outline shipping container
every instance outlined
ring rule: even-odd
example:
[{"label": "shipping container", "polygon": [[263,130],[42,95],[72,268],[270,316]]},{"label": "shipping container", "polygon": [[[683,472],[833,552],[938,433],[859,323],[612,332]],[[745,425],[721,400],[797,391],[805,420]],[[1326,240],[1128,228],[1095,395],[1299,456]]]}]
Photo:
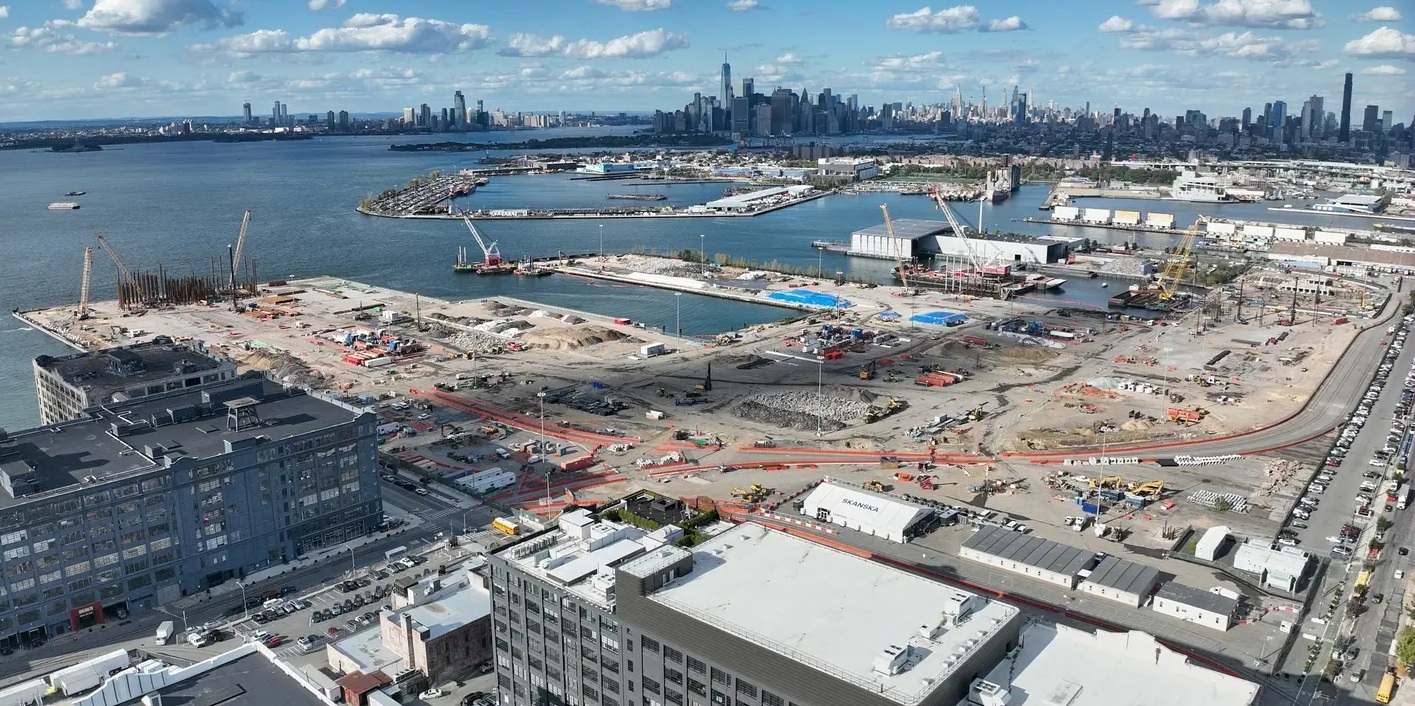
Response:
[{"label": "shipping container", "polygon": [[594,456],[582,456],[571,459],[566,459],[561,461],[561,470],[568,472],[582,470],[594,466],[598,461]]}]

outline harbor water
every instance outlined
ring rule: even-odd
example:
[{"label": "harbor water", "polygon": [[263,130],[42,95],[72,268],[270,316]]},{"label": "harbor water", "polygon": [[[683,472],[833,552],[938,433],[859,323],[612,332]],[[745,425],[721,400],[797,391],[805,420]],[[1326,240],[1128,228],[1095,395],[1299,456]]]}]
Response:
[{"label": "harbor water", "polygon": [[[78,301],[83,249],[103,233],[129,267],[155,270],[160,262],[170,274],[209,273],[236,237],[244,208],[254,209],[245,252],[263,281],[324,274],[446,299],[503,295],[642,321],[670,329],[680,306],[685,334],[715,333],[792,315],[789,309],[687,295],[676,301],[672,292],[561,276],[529,278],[456,275],[451,267],[458,246],[476,247],[460,222],[373,218],[353,211],[359,200],[428,172],[476,167],[482,156],[516,156],[526,152],[430,153],[392,152],[387,145],[417,139],[370,137],[285,142],[149,144],[111,147],[98,152],[63,154],[35,151],[0,152],[0,163],[14,176],[0,193],[0,298],[6,309],[67,305]],[[754,218],[487,221],[477,226],[509,259],[599,251],[602,237],[606,252],[706,250],[756,260],[889,280],[892,263],[819,252],[809,247],[813,240],[848,240],[850,231],[878,224],[882,202],[895,218],[940,218],[927,197],[867,194],[820,199]],[[647,184],[642,181],[584,181],[563,174],[498,177],[458,204],[466,208],[582,207],[617,204],[608,194],[665,193],[671,206],[719,199],[726,184]],[[30,360],[37,354],[65,354],[67,348],[12,321],[0,326],[0,428],[23,428],[37,422]],[[1167,236],[1019,222],[1043,214],[1036,208],[1050,187],[1030,184],[1008,201],[983,206],[985,227],[1039,235],[1051,233],[1111,242],[1137,240],[1150,247],[1164,247]],[[1199,215],[1326,225],[1330,217],[1268,212],[1265,204],[1200,205],[1180,202],[1091,199],[1083,206],[1173,213],[1181,228]],[[1034,295],[1104,309],[1106,297],[1129,283],[1074,279],[1059,293]],[[113,264],[95,247],[93,298],[113,298],[115,281]],[[473,139],[507,141],[578,134],[569,130],[493,134]],[[49,211],[46,206],[70,191],[86,191],[78,211]],[[970,224],[978,219],[977,204],[955,205]]]}]

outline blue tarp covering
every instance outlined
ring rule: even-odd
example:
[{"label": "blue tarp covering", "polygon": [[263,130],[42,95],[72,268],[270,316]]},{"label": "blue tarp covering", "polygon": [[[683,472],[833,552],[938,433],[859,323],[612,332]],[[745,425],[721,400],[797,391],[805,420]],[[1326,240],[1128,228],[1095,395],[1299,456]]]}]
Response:
[{"label": "blue tarp covering", "polygon": [[852,302],[834,295],[821,293],[807,289],[793,289],[784,291],[774,292],[768,295],[768,298],[778,301],[825,308],[846,308],[854,306]]},{"label": "blue tarp covering", "polygon": [[914,315],[910,317],[910,321],[923,324],[946,326],[952,326],[959,325],[967,321],[967,317],[959,313],[944,311],[933,311]]}]

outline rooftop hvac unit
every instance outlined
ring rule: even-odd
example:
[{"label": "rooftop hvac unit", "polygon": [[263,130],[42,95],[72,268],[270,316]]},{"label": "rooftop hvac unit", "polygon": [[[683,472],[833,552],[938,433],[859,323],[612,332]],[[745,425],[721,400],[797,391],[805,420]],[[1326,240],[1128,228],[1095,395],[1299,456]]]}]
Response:
[{"label": "rooftop hvac unit", "polygon": [[1011,695],[1009,690],[999,685],[978,678],[970,686],[971,696],[970,700],[984,706],[1009,706],[1011,699]]},{"label": "rooftop hvac unit", "polygon": [[880,652],[874,660],[872,666],[873,671],[881,674],[894,675],[901,673],[906,668],[911,651],[909,646],[890,645]]}]

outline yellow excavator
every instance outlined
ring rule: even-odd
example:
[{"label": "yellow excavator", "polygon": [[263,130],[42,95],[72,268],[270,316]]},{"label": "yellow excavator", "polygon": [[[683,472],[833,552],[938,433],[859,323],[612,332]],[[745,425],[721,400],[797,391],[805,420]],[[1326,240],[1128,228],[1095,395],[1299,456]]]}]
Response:
[{"label": "yellow excavator", "polygon": [[759,484],[755,484],[745,488],[734,488],[731,493],[745,502],[754,503],[765,499],[771,492],[771,490]]},{"label": "yellow excavator", "polygon": [[1163,493],[1165,486],[1163,481],[1154,480],[1150,481],[1135,482],[1129,484],[1129,492],[1136,496],[1154,498],[1159,498]]},{"label": "yellow excavator", "polygon": [[869,480],[863,484],[863,489],[874,492],[885,492],[885,486],[880,480]]},{"label": "yellow excavator", "polygon": [[1119,476],[1109,476],[1097,479],[1090,482],[1090,487],[1101,489],[1114,489],[1118,490],[1124,488],[1124,479]]}]

